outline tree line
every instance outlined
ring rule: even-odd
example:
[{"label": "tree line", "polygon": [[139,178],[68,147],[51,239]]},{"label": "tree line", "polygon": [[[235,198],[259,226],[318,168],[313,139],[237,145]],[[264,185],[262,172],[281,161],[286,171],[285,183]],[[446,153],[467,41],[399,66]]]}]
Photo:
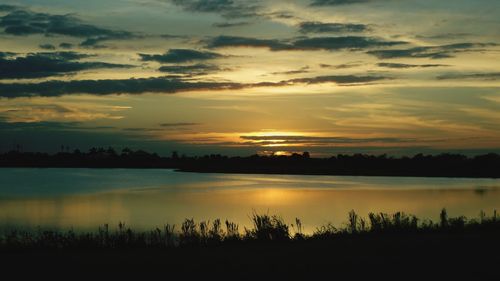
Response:
[{"label": "tree line", "polygon": [[340,154],[326,158],[312,158],[308,152],[287,155],[254,155],[243,157],[239,156],[231,157],[218,154],[213,154],[201,156],[186,156],[174,151],[171,155],[167,157],[142,150],[134,150],[127,148],[118,151],[111,147],[106,148],[96,147],[84,152],[77,149],[71,152],[66,150],[53,154],[34,152],[23,152],[15,150],[0,154],[0,167],[77,167],[100,168],[167,168],[193,172],[250,173],[283,174],[340,175],[388,176],[471,177],[500,177],[500,155],[493,153],[469,157],[464,155],[446,153],[435,155],[417,154],[413,156],[406,156],[396,157],[385,155],[349,154]]}]

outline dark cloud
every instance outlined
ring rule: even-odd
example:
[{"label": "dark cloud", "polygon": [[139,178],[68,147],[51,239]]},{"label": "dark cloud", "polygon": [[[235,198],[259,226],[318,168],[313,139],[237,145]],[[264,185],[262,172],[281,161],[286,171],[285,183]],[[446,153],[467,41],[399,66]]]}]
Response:
[{"label": "dark cloud", "polygon": [[50,44],[42,44],[38,46],[42,49],[49,50],[54,50],[57,48],[54,45]]},{"label": "dark cloud", "polygon": [[302,33],[350,33],[365,32],[371,30],[368,26],[363,24],[341,23],[333,23],[311,22],[303,22],[299,24],[299,31]]},{"label": "dark cloud", "polygon": [[442,80],[466,80],[470,79],[477,80],[484,80],[489,81],[500,80],[500,72],[493,72],[489,73],[466,73],[468,74],[460,73],[448,74],[442,75],[437,77],[437,79]]},{"label": "dark cloud", "polygon": [[135,132],[155,132],[162,131],[162,129],[158,128],[141,128],[138,127],[134,128],[125,128],[121,129],[124,131]]},{"label": "dark cloud", "polygon": [[411,64],[393,63],[379,63],[377,64],[379,67],[394,68],[400,68],[398,69],[405,68],[421,68],[440,67],[447,66],[449,65],[437,64],[423,64],[419,65]]},{"label": "dark cloud", "polygon": [[195,64],[193,65],[175,65],[161,66],[158,70],[162,72],[165,72],[173,74],[186,74],[191,76],[198,75],[204,75],[209,73],[216,72],[221,70],[221,68],[216,65],[210,64]]},{"label": "dark cloud", "polygon": [[100,42],[108,40],[112,40],[131,39],[139,36],[127,31],[123,31],[107,29],[84,23],[77,18],[71,15],[55,15],[44,13],[37,13],[30,11],[17,8],[0,18],[0,28],[3,28],[4,33],[19,36],[35,34],[43,34],[47,36],[54,35],[62,35],[83,38],[87,38],[82,42],[82,46],[92,46],[96,45]]},{"label": "dark cloud", "polygon": [[257,1],[226,0],[171,0],[172,3],[183,8],[185,10],[193,12],[200,12],[217,13],[224,17],[229,18],[238,18],[253,17],[258,16],[258,11],[260,8],[260,6],[253,4]]},{"label": "dark cloud", "polygon": [[0,83],[0,97],[10,98],[40,96],[49,97],[76,94],[109,95],[118,94],[128,94],[161,93],[169,94],[190,91],[231,90],[260,87],[279,87],[302,83],[306,84],[335,83],[343,86],[364,84],[382,80],[391,79],[391,77],[377,76],[336,75],[338,76],[323,76],[293,79],[276,82],[242,83],[231,82],[201,81],[185,80],[178,77],[156,77],[152,78],[103,80],[83,80],[61,81],[55,80],[36,83]]},{"label": "dark cloud", "polygon": [[213,25],[214,27],[223,28],[227,28],[243,26],[251,24],[250,22],[225,22],[223,23],[214,23]]},{"label": "dark cloud", "polygon": [[29,122],[5,122],[0,119],[0,130],[8,130],[31,129],[55,130],[68,129],[73,129],[81,123],[77,122],[59,122],[51,121]]},{"label": "dark cloud", "polygon": [[425,58],[438,59],[454,57],[456,53],[461,52],[475,51],[479,48],[482,48],[491,46],[495,46],[498,44],[490,43],[458,43],[454,44],[438,46],[429,46],[417,47],[406,49],[377,50],[373,50],[366,53],[376,56],[381,59],[402,58]]},{"label": "dark cloud", "polygon": [[183,122],[179,122],[175,123],[161,123],[160,126],[163,127],[181,127],[192,126],[196,126],[201,125],[201,123]]},{"label": "dark cloud", "polygon": [[298,145],[302,144],[315,145],[353,144],[374,143],[413,143],[417,141],[416,139],[396,138],[359,138],[337,137],[325,137],[303,136],[295,136],[290,135],[280,136],[254,136],[244,135],[239,137],[244,140],[248,140],[250,142],[247,144],[255,144],[266,145],[279,143],[280,144]]},{"label": "dark cloud", "polygon": [[346,75],[332,75],[330,76],[320,76],[309,78],[300,78],[289,80],[287,82],[294,83],[316,84],[325,83],[335,83],[341,85],[345,85],[364,84],[384,80],[393,79],[385,76],[368,76]]},{"label": "dark cloud", "polygon": [[245,37],[231,36],[218,36],[207,41],[207,47],[210,48],[236,47],[261,47],[268,48],[272,50],[280,50],[289,49],[290,47],[289,45],[278,40],[272,39],[261,39]]},{"label": "dark cloud", "polygon": [[270,74],[277,75],[283,75],[281,74],[290,75],[299,74],[308,73],[309,71],[308,72],[309,67],[307,66],[305,66],[301,68],[300,69],[287,71],[275,72],[274,72]]},{"label": "dark cloud", "polygon": [[75,60],[88,57],[89,55],[72,52],[51,52],[49,53],[31,53],[23,56],[4,58],[0,58],[0,79],[13,79],[34,78],[38,78],[64,74],[73,73],[78,71],[102,68],[125,68],[132,67],[128,65],[114,64],[99,62],[80,62]]},{"label": "dark cloud", "polygon": [[323,68],[341,69],[345,69],[352,68],[356,67],[361,66],[365,63],[362,62],[350,62],[348,63],[336,65],[324,64],[320,64],[320,67]]},{"label": "dark cloud", "polygon": [[139,94],[151,92],[154,93],[172,93],[197,90],[238,89],[245,87],[244,84],[225,82],[192,82],[170,77],[156,77],[154,78],[95,80],[49,81],[37,83],[16,83],[4,84],[0,83],[0,96],[10,98],[36,96],[59,96],[71,94],[79,94],[83,93],[95,95],[130,94]]},{"label": "dark cloud", "polygon": [[322,37],[299,39],[291,42],[274,39],[261,39],[244,37],[228,36],[218,36],[207,41],[207,48],[235,47],[263,47],[268,48],[273,51],[294,50],[323,50],[360,49],[392,46],[407,43],[400,41],[387,41],[371,37],[353,36],[331,37]]},{"label": "dark cloud", "polygon": [[17,6],[2,4],[0,4],[0,11],[4,11],[3,12],[7,11],[11,11],[17,9]]},{"label": "dark cloud", "polygon": [[416,48],[407,49],[385,50],[378,50],[370,51],[367,53],[375,56],[380,59],[403,58],[425,58],[438,59],[454,57],[448,51],[438,50],[433,48],[427,47],[414,47]]},{"label": "dark cloud", "polygon": [[1,59],[5,58],[14,56],[17,54],[10,52],[0,52],[0,59]]},{"label": "dark cloud", "polygon": [[454,39],[466,37],[474,35],[470,33],[443,33],[445,34],[426,35],[417,35],[416,38],[423,39]]},{"label": "dark cloud", "polygon": [[407,43],[400,41],[387,41],[375,38],[370,37],[352,36],[346,36],[342,37],[322,37],[303,39],[298,40],[293,43],[293,46],[298,49],[312,50],[319,49],[328,50],[351,49],[360,49],[378,47],[392,46]]},{"label": "dark cloud", "polygon": [[275,11],[277,12],[265,13],[259,14],[262,16],[266,18],[275,19],[293,19],[297,18],[292,12],[286,11]]},{"label": "dark cloud", "polygon": [[309,5],[314,6],[331,6],[346,5],[350,4],[367,3],[373,1],[371,0],[313,0],[311,4]]},{"label": "dark cloud", "polygon": [[188,38],[188,36],[180,35],[167,34],[163,34],[159,36],[162,38],[167,39],[184,39]]},{"label": "dark cloud", "polygon": [[222,55],[217,53],[205,51],[200,51],[189,49],[171,49],[164,54],[153,54],[155,55],[147,54],[139,54],[139,55],[143,61],[155,61],[161,63],[182,63],[203,60],[208,60],[215,59],[223,57]]},{"label": "dark cloud", "polygon": [[498,44],[494,43],[473,43],[468,42],[464,43],[457,43],[445,45],[440,46],[439,48],[446,50],[452,50],[450,51],[460,50],[464,50],[478,48],[491,47],[498,46]]},{"label": "dark cloud", "polygon": [[73,44],[69,43],[68,43],[62,42],[64,43],[60,43],[59,46],[61,48],[65,49],[69,49],[73,48]]}]

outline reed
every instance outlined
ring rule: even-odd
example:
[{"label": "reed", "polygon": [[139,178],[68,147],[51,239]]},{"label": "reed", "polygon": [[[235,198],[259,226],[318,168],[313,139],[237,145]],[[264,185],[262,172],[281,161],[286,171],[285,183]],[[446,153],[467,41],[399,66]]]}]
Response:
[{"label": "reed", "polygon": [[[366,236],[377,237],[387,235],[413,235],[467,233],[479,234],[484,233],[500,233],[500,221],[495,210],[490,217],[484,211],[480,211],[478,218],[468,219],[464,216],[450,217],[444,208],[440,214],[438,223],[428,220],[420,220],[416,216],[398,212],[392,214],[380,213],[369,213],[367,219],[359,215],[353,210],[349,212],[347,220],[342,227],[337,227],[330,223],[317,227],[312,234],[304,234],[301,220],[297,218],[294,224],[287,224],[280,216],[254,213],[250,218],[254,227],[240,232],[238,224],[227,220],[223,224],[221,220],[196,222],[192,219],[187,219],[181,224],[180,231],[176,231],[175,225],[167,224],[162,228],[158,228],[148,231],[134,231],[121,221],[114,230],[106,224],[99,227],[96,232],[77,232],[72,229],[67,231],[45,230],[25,231],[17,229],[6,231],[0,237],[0,248],[7,249],[45,249],[90,248],[119,249],[132,248],[161,248],[213,246],[235,243],[288,242],[302,241],[327,240],[348,237]],[[289,229],[293,229],[293,235]]]}]

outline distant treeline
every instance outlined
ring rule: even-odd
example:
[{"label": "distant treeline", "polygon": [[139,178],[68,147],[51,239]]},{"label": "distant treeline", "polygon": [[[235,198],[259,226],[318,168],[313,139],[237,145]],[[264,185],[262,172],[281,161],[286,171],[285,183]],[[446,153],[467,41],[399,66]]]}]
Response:
[{"label": "distant treeline", "polygon": [[141,150],[133,150],[126,148],[119,152],[112,148],[93,148],[86,152],[76,150],[72,152],[61,152],[54,154],[12,151],[0,155],[0,167],[78,167],[101,168],[168,168],[192,172],[245,173],[287,174],[328,175],[399,176],[456,177],[483,177],[500,178],[500,155],[492,153],[470,157],[459,154],[450,154],[428,155],[418,154],[412,157],[391,157],[384,154],[379,156],[360,154],[347,155],[341,154],[327,158],[310,158],[308,151],[301,154],[295,153],[289,156],[270,156],[254,155],[246,157],[230,157],[217,154],[190,157],[173,152],[170,157],[162,157],[155,153],[151,153]]}]

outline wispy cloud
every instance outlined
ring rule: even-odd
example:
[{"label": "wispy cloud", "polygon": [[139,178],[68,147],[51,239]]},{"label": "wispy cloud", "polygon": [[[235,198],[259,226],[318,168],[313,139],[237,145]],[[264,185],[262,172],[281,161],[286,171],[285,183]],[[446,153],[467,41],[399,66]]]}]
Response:
[{"label": "wispy cloud", "polygon": [[187,11],[203,13],[216,13],[220,14],[224,17],[229,18],[238,18],[253,17],[259,15],[258,11],[261,7],[255,1],[225,0],[171,0],[172,3],[180,7]]},{"label": "wispy cloud", "polygon": [[163,127],[179,127],[196,126],[201,125],[201,123],[185,122],[175,122],[173,123],[161,123],[160,126]]},{"label": "wispy cloud", "polygon": [[459,52],[468,52],[477,51],[478,48],[491,47],[498,45],[494,43],[457,43],[455,44],[444,45],[438,46],[431,46],[415,47],[407,49],[398,49],[380,50],[376,50],[368,51],[367,53],[375,56],[381,59],[404,58],[425,58],[436,59],[451,58],[455,56]]},{"label": "wispy cloud", "polygon": [[401,69],[412,68],[424,68],[443,67],[448,66],[450,65],[440,64],[419,64],[421,65],[416,64],[412,64],[394,63],[379,63],[376,65],[380,67],[391,68]]},{"label": "wispy cloud", "polygon": [[453,73],[445,74],[438,76],[437,77],[438,80],[456,80],[460,79],[473,80],[482,80],[487,81],[500,80],[500,72],[489,72],[487,73]]},{"label": "wispy cloud", "polygon": [[189,49],[169,49],[166,53],[162,54],[146,54],[140,53],[139,55],[143,61],[155,61],[161,63],[182,63],[196,61],[217,59],[223,57],[223,55],[217,53],[206,51],[201,51]]},{"label": "wispy cloud", "polygon": [[[262,146],[288,146],[292,145],[309,146],[320,146],[341,145],[364,144],[413,144],[423,142],[420,140],[409,138],[393,138],[389,137],[373,138],[363,138],[341,137],[329,137],[307,136],[288,135],[262,136],[243,135],[239,137],[243,140],[250,141],[245,144],[261,145]],[[433,140],[434,143],[437,140]]]},{"label": "wispy cloud", "polygon": [[389,41],[373,37],[355,36],[323,37],[306,38],[293,40],[263,39],[245,37],[227,36],[218,36],[207,41],[207,47],[210,48],[237,47],[261,47],[270,49],[272,51],[309,50],[344,50],[342,49],[358,50],[370,48],[386,47],[404,44],[407,42],[399,41]]},{"label": "wispy cloud", "polygon": [[0,107],[0,115],[6,122],[23,122],[27,123],[36,122],[50,122],[54,121],[61,122],[79,122],[103,119],[115,120],[125,118],[119,112],[130,109],[130,107],[116,106],[109,106],[92,103],[80,103],[49,101],[27,101],[19,103],[9,102],[5,102]]},{"label": "wispy cloud", "polygon": [[296,84],[310,84],[333,83],[344,86],[357,85],[362,85],[373,82],[391,79],[391,77],[383,76],[371,76],[367,75],[363,76],[351,75],[332,75],[330,76],[318,76],[285,80],[277,82],[269,82],[247,83],[207,81],[193,81],[180,78],[166,77],[143,78],[137,79],[94,80],[50,81],[35,83],[0,83],[0,97],[5,97],[9,98],[39,96],[52,97],[74,94],[80,94],[84,93],[101,96],[105,95],[128,94],[159,93],[171,94],[180,92],[197,91],[233,90],[262,87],[279,87],[290,86]]},{"label": "wispy cloud", "polygon": [[368,3],[373,1],[375,0],[313,0],[310,5],[313,6],[330,6],[347,5],[351,4]]},{"label": "wispy cloud", "polygon": [[365,32],[370,30],[369,26],[364,24],[344,23],[334,23],[312,22],[302,22],[298,25],[300,33],[354,33]]},{"label": "wispy cloud", "polygon": [[249,22],[244,21],[240,21],[238,22],[230,22],[214,23],[213,26],[219,28],[227,28],[238,27],[252,24]]},{"label": "wispy cloud", "polygon": [[215,72],[223,70],[223,69],[216,65],[212,64],[194,64],[192,65],[171,65],[161,66],[158,70],[161,72],[166,72],[172,74],[188,75],[191,76],[204,75]]}]

